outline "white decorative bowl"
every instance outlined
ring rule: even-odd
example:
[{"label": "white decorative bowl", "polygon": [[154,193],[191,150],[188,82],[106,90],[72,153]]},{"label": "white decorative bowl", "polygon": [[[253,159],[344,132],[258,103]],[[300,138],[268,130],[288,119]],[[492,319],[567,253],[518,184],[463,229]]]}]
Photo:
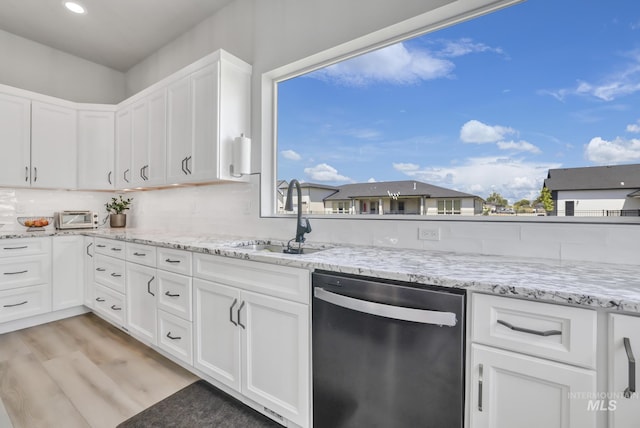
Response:
[{"label": "white decorative bowl", "polygon": [[53,217],[49,216],[34,216],[30,217],[18,217],[17,222],[23,226],[27,227],[27,231],[41,231],[45,230],[45,227],[53,223]]}]

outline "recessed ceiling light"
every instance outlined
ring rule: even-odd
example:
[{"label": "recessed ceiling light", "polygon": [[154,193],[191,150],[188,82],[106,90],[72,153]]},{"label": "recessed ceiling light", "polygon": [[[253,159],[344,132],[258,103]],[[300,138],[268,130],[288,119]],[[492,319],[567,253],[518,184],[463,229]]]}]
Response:
[{"label": "recessed ceiling light", "polygon": [[86,13],[86,9],[79,3],[71,1],[64,1],[63,3],[64,5],[68,10],[77,14],[84,14]]}]

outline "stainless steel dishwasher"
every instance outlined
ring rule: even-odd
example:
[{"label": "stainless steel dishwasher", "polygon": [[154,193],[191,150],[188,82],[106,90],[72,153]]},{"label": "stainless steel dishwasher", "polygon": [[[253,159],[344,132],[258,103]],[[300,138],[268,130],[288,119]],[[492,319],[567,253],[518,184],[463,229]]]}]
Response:
[{"label": "stainless steel dishwasher", "polygon": [[313,275],[312,334],[313,396],[313,428],[402,428],[462,428],[464,413],[464,359],[465,291],[456,289],[449,289],[328,272],[317,271]]}]

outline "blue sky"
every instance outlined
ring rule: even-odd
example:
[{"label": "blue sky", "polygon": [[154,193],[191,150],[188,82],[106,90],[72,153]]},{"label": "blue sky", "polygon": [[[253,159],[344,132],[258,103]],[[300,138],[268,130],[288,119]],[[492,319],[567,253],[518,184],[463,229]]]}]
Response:
[{"label": "blue sky", "polygon": [[357,182],[413,179],[486,197],[495,190],[512,203],[523,198],[535,199],[550,168],[640,163],[640,2],[633,0],[529,0],[523,3],[280,83],[278,90],[278,178],[334,185]]}]

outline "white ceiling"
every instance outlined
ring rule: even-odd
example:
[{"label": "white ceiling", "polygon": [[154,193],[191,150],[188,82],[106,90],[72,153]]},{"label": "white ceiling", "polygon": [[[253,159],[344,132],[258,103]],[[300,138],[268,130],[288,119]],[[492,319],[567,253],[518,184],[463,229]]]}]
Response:
[{"label": "white ceiling", "polygon": [[213,14],[234,0],[77,0],[86,7],[87,13],[83,15],[72,14],[64,7],[62,0],[0,0],[0,29],[88,60],[124,72],[178,36]]}]

